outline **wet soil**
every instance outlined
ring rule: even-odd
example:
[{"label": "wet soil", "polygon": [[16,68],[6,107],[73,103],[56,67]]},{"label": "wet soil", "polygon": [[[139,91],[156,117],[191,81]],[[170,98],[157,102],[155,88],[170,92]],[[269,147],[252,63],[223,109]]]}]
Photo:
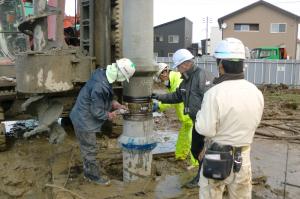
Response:
[{"label": "wet soil", "polygon": [[[161,155],[154,156],[152,167],[152,176],[148,178],[129,183],[122,182],[122,152],[118,145],[116,137],[121,133],[121,128],[117,127],[111,139],[107,134],[99,136],[97,140],[99,149],[97,159],[101,166],[101,173],[111,179],[112,183],[109,187],[104,187],[87,182],[83,177],[82,170],[82,164],[79,151],[79,147],[71,128],[67,129],[68,135],[64,143],[57,145],[49,144],[47,135],[42,135],[26,140],[20,138],[12,140],[8,151],[0,152],[0,199],[6,199],[22,198],[27,199],[72,199],[79,198],[83,199],[98,198],[110,199],[153,198],[198,198],[198,189],[186,189],[181,186],[195,174],[197,169],[189,167],[187,161],[175,161],[173,154]],[[290,90],[283,88],[272,90],[275,88],[263,88],[266,102],[263,120],[253,143],[252,152],[253,198],[291,198],[299,198],[300,192],[300,169],[299,165],[300,159],[300,125],[300,94],[299,90]],[[155,130],[166,131],[178,131],[179,125],[174,110],[169,110],[159,117],[155,117]],[[292,103],[296,106],[285,106]]]},{"label": "wet soil", "polygon": [[[175,161],[174,157],[154,157],[153,166],[153,176],[133,183],[122,183],[122,155],[121,150],[117,148],[115,139],[100,138],[98,143],[99,149],[98,157],[101,167],[101,173],[111,179],[112,185],[108,187],[103,187],[89,183],[83,178],[82,169],[82,163],[79,154],[79,149],[74,135],[69,135],[63,145],[50,145],[45,136],[28,140],[17,140],[9,150],[0,154],[0,198],[6,199],[15,198],[58,198],[77,198],[68,192],[71,191],[77,194],[83,198],[169,198],[189,196],[193,193],[197,195],[197,190],[191,191],[184,191],[180,187],[191,178],[194,172],[193,170],[187,171],[188,165],[184,162],[179,162]],[[103,146],[103,139],[110,144]],[[70,191],[62,191],[62,187]]]}]

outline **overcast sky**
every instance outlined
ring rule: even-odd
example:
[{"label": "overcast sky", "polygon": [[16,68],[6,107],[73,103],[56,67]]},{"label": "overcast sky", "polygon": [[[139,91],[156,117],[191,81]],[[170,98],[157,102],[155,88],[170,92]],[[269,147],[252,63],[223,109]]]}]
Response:
[{"label": "overcast sky", "polygon": [[[257,1],[258,0],[154,0],[154,26],[174,20],[182,17],[186,17],[193,22],[193,42],[198,42],[206,37],[206,18],[208,17],[209,24],[209,29],[214,26],[218,26],[217,19]],[[300,0],[265,0],[281,8],[300,16]],[[74,15],[74,0],[66,0],[66,15]]]}]

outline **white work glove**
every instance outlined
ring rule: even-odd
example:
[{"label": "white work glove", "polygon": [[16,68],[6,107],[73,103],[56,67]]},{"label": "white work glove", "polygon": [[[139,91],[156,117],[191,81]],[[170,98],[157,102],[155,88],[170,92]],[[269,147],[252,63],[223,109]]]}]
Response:
[{"label": "white work glove", "polygon": [[124,105],[120,104],[118,101],[114,100],[112,102],[112,109],[114,110],[123,109],[128,110],[128,108]]}]

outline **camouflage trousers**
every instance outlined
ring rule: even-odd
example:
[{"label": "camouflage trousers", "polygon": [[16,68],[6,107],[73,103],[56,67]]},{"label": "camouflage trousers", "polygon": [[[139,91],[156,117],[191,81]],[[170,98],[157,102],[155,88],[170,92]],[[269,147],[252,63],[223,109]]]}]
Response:
[{"label": "camouflage trousers", "polygon": [[[201,168],[200,174],[199,187],[200,185],[199,192],[199,199],[220,199],[224,198],[235,199],[252,199],[252,182],[251,184],[252,178],[251,168],[250,153],[250,146],[248,149],[242,152],[243,163],[241,169],[238,173],[231,172],[230,176],[225,179],[221,181],[219,180],[209,179],[203,176],[203,172]],[[225,188],[229,193],[223,195]]]}]

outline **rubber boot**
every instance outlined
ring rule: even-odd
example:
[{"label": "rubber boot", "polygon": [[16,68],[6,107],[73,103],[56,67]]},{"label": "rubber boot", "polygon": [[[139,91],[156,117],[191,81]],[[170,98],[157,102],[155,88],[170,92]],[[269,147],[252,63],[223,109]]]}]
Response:
[{"label": "rubber boot", "polygon": [[84,178],[91,182],[95,183],[95,184],[107,186],[110,185],[110,180],[104,178],[100,176],[100,173],[98,167],[95,163],[85,161],[83,168],[84,172]]},{"label": "rubber boot", "polygon": [[184,186],[186,188],[191,189],[199,187],[198,183],[200,178],[200,173],[202,162],[199,161],[199,165],[198,169],[197,174],[191,181],[187,182]]}]

